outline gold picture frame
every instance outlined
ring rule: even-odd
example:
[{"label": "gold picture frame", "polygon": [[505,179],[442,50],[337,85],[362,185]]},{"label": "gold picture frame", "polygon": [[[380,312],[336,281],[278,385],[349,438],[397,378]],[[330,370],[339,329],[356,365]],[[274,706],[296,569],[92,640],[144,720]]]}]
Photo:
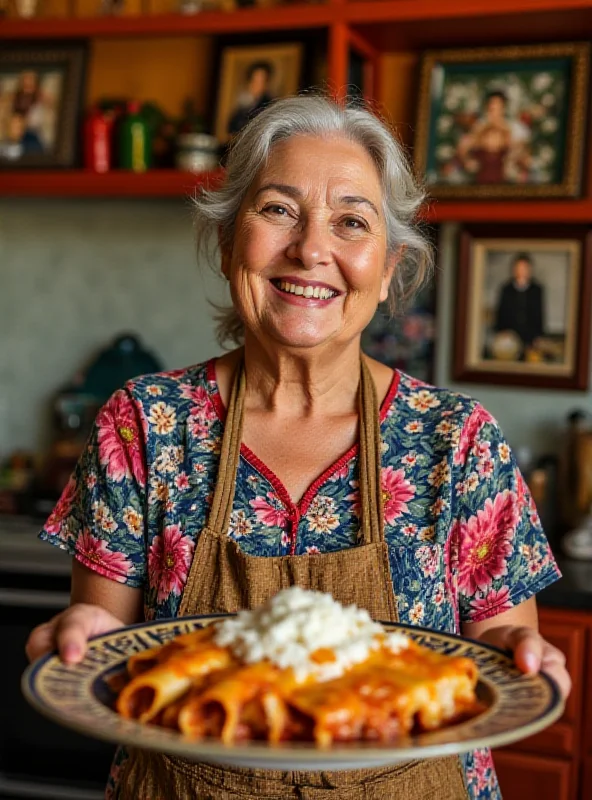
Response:
[{"label": "gold picture frame", "polygon": [[454,379],[459,381],[583,390],[587,388],[589,377],[589,347],[592,298],[592,235],[583,226],[472,226],[461,233],[455,322]]},{"label": "gold picture frame", "polygon": [[298,42],[285,43],[237,46],[229,46],[222,49],[219,82],[219,86],[214,129],[216,138],[223,144],[228,143],[237,132],[271,100],[296,93],[300,87],[303,50],[303,44]]},{"label": "gold picture frame", "polygon": [[580,192],[588,98],[590,47],[588,43],[571,43],[427,51],[422,59],[414,155],[415,168],[431,195],[438,198],[552,198],[577,196]]}]

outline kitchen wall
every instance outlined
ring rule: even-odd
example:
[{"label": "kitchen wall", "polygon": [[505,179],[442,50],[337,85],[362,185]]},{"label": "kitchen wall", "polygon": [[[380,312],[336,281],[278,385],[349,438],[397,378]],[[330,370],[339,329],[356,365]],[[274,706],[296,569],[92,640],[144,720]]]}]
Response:
[{"label": "kitchen wall", "polygon": [[95,351],[120,331],[135,331],[168,369],[198,362],[219,351],[214,339],[208,297],[221,298],[221,284],[209,268],[198,269],[195,258],[190,203],[181,201],[119,201],[5,200],[0,203],[0,458],[16,447],[36,448],[46,443],[48,409],[52,393],[70,379]]},{"label": "kitchen wall", "polygon": [[[70,379],[96,348],[124,329],[139,333],[147,347],[159,356],[166,368],[175,368],[200,361],[219,351],[214,339],[208,298],[221,299],[223,286],[207,267],[199,269],[195,261],[190,204],[182,201],[127,201],[3,200],[0,206],[0,458],[16,447],[38,448],[46,443],[48,406],[53,392]],[[441,230],[440,257],[437,383],[476,396],[497,417],[514,448],[529,446],[535,455],[558,448],[566,414],[576,406],[592,411],[592,395],[588,393],[499,388],[477,385],[453,385],[448,379],[454,308],[455,244],[456,226],[448,225]]]}]

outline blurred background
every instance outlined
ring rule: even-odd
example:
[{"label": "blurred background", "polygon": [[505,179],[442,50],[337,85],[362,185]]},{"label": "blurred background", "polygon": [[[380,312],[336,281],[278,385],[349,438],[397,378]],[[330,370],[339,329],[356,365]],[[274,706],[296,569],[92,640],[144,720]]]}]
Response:
[{"label": "blurred background", "polygon": [[0,624],[8,658],[10,695],[0,706],[0,797],[99,798],[112,749],[59,730],[28,710],[18,691],[26,632],[68,603],[69,557],[36,543],[36,533],[68,480],[98,408],[125,380],[142,373],[187,366],[217,355],[211,303],[223,301],[225,288],[213,268],[195,258],[191,198],[199,188],[222,180],[226,147],[243,125],[274,98],[312,87],[370,101],[391,123],[431,195],[420,216],[438,254],[434,281],[393,320],[381,309],[363,336],[367,353],[418,378],[474,396],[497,418],[525,474],[565,577],[541,596],[543,631],[567,653],[576,687],[564,716],[551,730],[495,755],[505,799],[572,800],[592,798],[592,692],[584,678],[592,668],[592,406],[589,351],[592,286],[588,39],[592,38],[592,0],[500,0],[469,3],[464,0],[360,0],[308,3],[267,0],[0,0]]}]

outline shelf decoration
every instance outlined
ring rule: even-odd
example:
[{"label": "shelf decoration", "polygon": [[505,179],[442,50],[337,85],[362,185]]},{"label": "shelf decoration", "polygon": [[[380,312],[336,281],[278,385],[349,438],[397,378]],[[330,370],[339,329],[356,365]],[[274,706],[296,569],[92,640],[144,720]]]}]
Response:
[{"label": "shelf decoration", "polygon": [[584,226],[479,226],[462,231],[457,291],[454,379],[461,381],[584,390],[588,386],[590,325],[592,298],[592,234]]},{"label": "shelf decoration", "polygon": [[558,44],[517,46],[427,52],[423,58],[415,151],[416,169],[424,177],[432,196],[446,198],[539,198],[577,196],[580,189],[588,95],[589,45],[585,43],[562,43]]},{"label": "shelf decoration", "polygon": [[10,168],[69,167],[75,165],[85,56],[86,52],[83,46],[56,46],[8,47],[0,50],[0,167]]},{"label": "shelf decoration", "polygon": [[215,135],[219,142],[226,144],[252,118],[272,100],[296,93],[300,87],[300,80],[303,50],[302,43],[280,43],[263,45],[230,46],[223,48],[220,61],[220,73],[217,83],[219,89],[216,110]]}]

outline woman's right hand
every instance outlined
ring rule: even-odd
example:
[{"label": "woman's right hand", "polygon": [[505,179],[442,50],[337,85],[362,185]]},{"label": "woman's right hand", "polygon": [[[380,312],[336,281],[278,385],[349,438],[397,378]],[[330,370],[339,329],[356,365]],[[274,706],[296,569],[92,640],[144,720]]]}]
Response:
[{"label": "woman's right hand", "polygon": [[57,649],[61,658],[65,663],[74,664],[82,660],[86,651],[89,638],[123,627],[125,624],[101,606],[84,603],[76,603],[47,622],[40,625],[33,629],[27,641],[25,649],[29,660],[33,661],[51,651]]}]

